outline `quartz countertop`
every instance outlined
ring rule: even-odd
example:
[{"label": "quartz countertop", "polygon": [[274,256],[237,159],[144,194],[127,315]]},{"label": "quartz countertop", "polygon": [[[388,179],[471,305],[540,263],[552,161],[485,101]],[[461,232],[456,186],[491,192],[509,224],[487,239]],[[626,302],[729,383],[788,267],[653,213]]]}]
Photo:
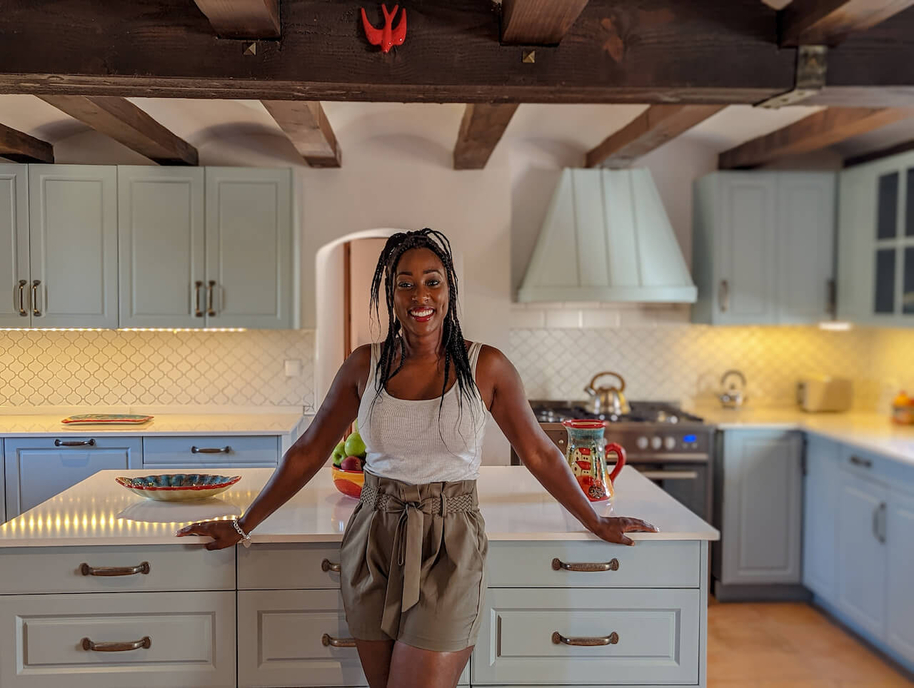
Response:
[{"label": "quartz countertop", "polygon": [[[301,413],[208,413],[204,412],[154,413],[154,418],[148,423],[135,425],[77,424],[65,424],[60,421],[71,414],[66,412],[25,414],[0,414],[0,437],[59,437],[64,435],[121,436],[153,435],[164,436],[223,435],[289,435],[296,431],[305,418]],[[87,413],[91,411],[84,409],[78,413]]]},{"label": "quartz countertop", "polygon": [[[181,525],[199,520],[240,516],[270,477],[274,469],[258,468],[230,471],[243,479],[231,489],[208,501],[181,504],[151,501],[135,495],[115,483],[115,475],[142,476],[149,471],[101,471],[0,527],[0,547],[21,547],[95,545],[146,545],[191,544],[202,541],[196,537],[176,538],[174,533]],[[478,486],[481,510],[487,524],[487,535],[492,540],[596,540],[536,480],[524,466],[482,466]],[[329,468],[323,468],[303,490],[265,521],[252,534],[253,543],[339,542],[357,501],[339,493],[332,484]],[[638,517],[660,527],[660,533],[631,533],[633,540],[717,540],[720,533],[629,466],[616,479],[616,496],[612,504],[594,504],[598,514]]]},{"label": "quartz countertop", "polygon": [[754,408],[747,406],[739,409],[726,409],[710,407],[696,407],[690,410],[721,429],[770,429],[799,430],[843,443],[865,451],[871,451],[914,466],[914,426],[901,426],[893,423],[888,416],[872,413],[808,413],[795,408]]}]

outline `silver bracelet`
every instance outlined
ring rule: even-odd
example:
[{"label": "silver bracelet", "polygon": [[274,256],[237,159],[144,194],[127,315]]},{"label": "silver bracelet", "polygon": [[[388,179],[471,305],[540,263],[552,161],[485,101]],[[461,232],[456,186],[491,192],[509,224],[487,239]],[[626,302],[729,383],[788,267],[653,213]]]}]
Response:
[{"label": "silver bracelet", "polygon": [[246,548],[250,547],[251,539],[250,534],[246,534],[240,526],[237,518],[232,518],[232,524],[237,532],[242,538],[242,543]]}]

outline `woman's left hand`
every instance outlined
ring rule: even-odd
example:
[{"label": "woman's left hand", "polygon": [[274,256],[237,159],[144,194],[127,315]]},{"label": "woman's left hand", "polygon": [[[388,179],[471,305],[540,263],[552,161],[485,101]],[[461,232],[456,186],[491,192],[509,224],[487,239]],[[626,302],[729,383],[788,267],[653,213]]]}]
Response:
[{"label": "woman's left hand", "polygon": [[601,517],[592,531],[595,535],[608,542],[629,545],[634,545],[634,541],[624,534],[628,532],[659,532],[658,528],[640,519],[624,517]]}]

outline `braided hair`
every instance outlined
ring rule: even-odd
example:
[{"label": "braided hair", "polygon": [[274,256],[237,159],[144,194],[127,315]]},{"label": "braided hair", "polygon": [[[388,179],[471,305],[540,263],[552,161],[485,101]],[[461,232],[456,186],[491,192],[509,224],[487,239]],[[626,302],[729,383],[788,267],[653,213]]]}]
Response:
[{"label": "braided hair", "polygon": [[[432,251],[443,263],[448,289],[448,307],[443,326],[442,343],[445,352],[444,367],[445,372],[439,406],[439,418],[448,386],[451,361],[454,365],[459,395],[458,405],[462,411],[464,400],[471,401],[478,393],[457,315],[458,297],[457,281],[449,239],[443,233],[429,228],[419,230],[396,233],[389,238],[380,255],[371,284],[370,311],[374,310],[374,319],[380,328],[379,304],[381,284],[383,278],[385,300],[388,312],[388,326],[386,338],[383,343],[375,377],[376,397],[385,389],[388,381],[402,368],[406,355],[401,325],[394,313],[395,273],[400,259],[407,250],[423,248]],[[399,365],[391,371],[398,348],[401,355]]]}]

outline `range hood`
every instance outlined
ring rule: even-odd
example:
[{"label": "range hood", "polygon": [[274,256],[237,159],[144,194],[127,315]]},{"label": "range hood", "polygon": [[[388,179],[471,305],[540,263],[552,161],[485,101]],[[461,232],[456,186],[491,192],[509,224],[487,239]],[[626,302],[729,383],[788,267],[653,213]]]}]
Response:
[{"label": "range hood", "polygon": [[550,204],[518,297],[521,302],[552,302],[577,301],[695,303],[697,292],[649,169],[564,169]]}]

